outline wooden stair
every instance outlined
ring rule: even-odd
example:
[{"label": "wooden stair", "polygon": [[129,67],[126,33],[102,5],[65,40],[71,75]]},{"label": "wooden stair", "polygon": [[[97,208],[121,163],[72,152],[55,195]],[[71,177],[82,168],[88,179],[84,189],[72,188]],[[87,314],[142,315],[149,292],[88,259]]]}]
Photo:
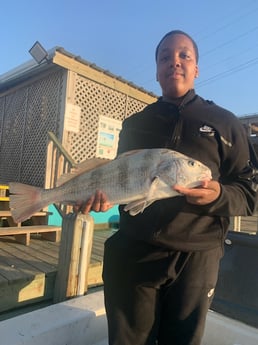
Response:
[{"label": "wooden stair", "polygon": [[57,226],[47,225],[35,225],[33,226],[9,227],[1,227],[0,230],[0,236],[15,236],[16,241],[27,246],[30,244],[30,235],[33,234],[41,234],[41,237],[47,240],[55,242],[59,242],[60,241],[61,233],[61,227]]},{"label": "wooden stair", "polygon": [[[45,211],[35,212],[28,221],[21,223],[16,224],[13,220],[9,206],[8,186],[0,185],[0,218],[2,226],[0,226],[0,236],[14,236],[16,241],[27,246],[30,244],[30,238],[31,234],[41,234],[41,237],[47,240],[55,242],[59,242],[61,237],[61,227],[47,224],[49,212]],[[5,220],[5,226],[2,225]]]}]

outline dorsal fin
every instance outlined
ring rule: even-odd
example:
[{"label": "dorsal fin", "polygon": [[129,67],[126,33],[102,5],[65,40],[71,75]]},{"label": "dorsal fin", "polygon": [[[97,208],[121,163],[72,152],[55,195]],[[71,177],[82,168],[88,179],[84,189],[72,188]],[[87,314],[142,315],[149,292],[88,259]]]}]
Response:
[{"label": "dorsal fin", "polygon": [[78,164],[73,168],[71,170],[69,173],[66,173],[60,176],[57,181],[57,186],[61,186],[62,185],[76,176],[77,176],[83,173],[88,172],[94,169],[106,164],[111,161],[109,159],[97,158],[92,158],[88,160],[86,160]]},{"label": "dorsal fin", "polygon": [[137,150],[133,150],[127,151],[118,155],[116,159],[117,159],[127,156],[133,155],[137,153],[142,151],[146,151],[146,149],[135,149]]},{"label": "dorsal fin", "polygon": [[73,168],[77,171],[77,174],[81,174],[80,173],[89,171],[101,166],[111,161],[108,159],[100,158],[96,158],[96,157],[94,158],[90,158],[92,159],[85,160],[75,166],[77,167]]}]

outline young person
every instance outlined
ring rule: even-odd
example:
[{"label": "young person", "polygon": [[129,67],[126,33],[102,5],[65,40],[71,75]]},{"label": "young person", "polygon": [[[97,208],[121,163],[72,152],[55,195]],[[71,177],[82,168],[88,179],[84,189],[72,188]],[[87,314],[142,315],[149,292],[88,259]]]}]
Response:
[{"label": "young person", "polygon": [[[181,186],[173,187],[184,196],[157,201],[137,216],[131,216],[120,207],[120,229],[105,244],[103,279],[110,345],[200,345],[204,330],[207,311],[213,299],[218,273],[220,260],[223,254],[224,240],[228,229],[230,216],[239,215],[251,215],[255,207],[255,191],[252,184],[252,169],[249,164],[252,147],[249,147],[246,133],[241,123],[232,113],[197,95],[194,90],[194,82],[198,75],[198,48],[193,39],[187,34],[178,30],[167,33],[161,40],[156,49],[157,78],[162,90],[162,97],[156,102],[148,106],[142,111],[131,116],[123,122],[119,143],[118,154],[129,150],[166,147],[183,153],[206,164],[212,171],[213,181],[205,182],[198,188],[188,189]],[[110,206],[104,191],[97,191],[95,195],[83,205],[78,206],[83,212],[107,210]]]}]

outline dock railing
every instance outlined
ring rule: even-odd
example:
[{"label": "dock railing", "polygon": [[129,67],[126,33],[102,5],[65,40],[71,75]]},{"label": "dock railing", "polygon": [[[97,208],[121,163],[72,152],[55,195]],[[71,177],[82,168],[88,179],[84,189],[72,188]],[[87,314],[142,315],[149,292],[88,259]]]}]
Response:
[{"label": "dock railing", "polygon": [[[75,162],[56,137],[53,132],[48,132],[47,156],[46,165],[45,188],[53,188],[57,186],[57,182],[60,176],[71,171],[71,169],[75,167]],[[71,211],[71,207],[67,205],[59,204],[60,205],[55,204],[56,207],[60,214],[63,216]]]},{"label": "dock railing", "polygon": [[94,224],[93,219],[90,215],[78,214],[70,213],[64,217],[62,227],[62,232],[57,275],[55,285],[54,297],[53,299],[54,303],[60,302],[72,297],[84,295],[87,292],[88,284],[87,280],[91,255],[93,239]]},{"label": "dock railing", "polygon": [[[61,204],[55,206],[64,220],[62,220],[61,240],[59,252],[59,260],[53,300],[55,304],[72,297],[84,295],[87,291],[88,285],[87,279],[92,248],[94,224],[93,218],[89,215],[78,214],[72,213],[71,206]],[[48,139],[46,169],[45,188],[52,188],[56,187],[58,179],[61,175],[68,173],[76,166],[73,160],[52,132],[48,132]]]}]

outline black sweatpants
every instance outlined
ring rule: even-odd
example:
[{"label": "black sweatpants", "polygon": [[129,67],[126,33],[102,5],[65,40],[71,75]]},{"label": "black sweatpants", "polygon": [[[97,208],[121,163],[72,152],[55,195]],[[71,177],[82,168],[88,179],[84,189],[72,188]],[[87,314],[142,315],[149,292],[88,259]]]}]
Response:
[{"label": "black sweatpants", "polygon": [[133,240],[127,237],[119,231],[106,241],[105,245],[103,274],[104,286],[105,304],[108,322],[109,340],[109,345],[200,345],[204,330],[207,312],[212,300],[217,279],[220,259],[222,255],[222,248],[220,247],[211,250],[194,252],[189,253],[173,251],[151,245],[147,243]]}]

